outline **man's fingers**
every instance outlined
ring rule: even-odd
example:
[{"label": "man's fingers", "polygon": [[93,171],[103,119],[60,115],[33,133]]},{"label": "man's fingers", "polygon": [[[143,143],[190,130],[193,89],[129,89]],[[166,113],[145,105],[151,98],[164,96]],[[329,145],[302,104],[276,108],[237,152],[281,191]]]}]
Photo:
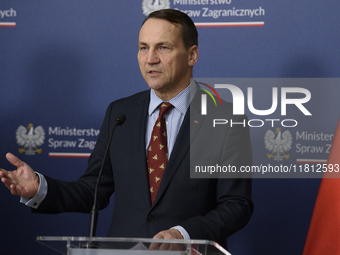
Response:
[{"label": "man's fingers", "polygon": [[5,170],[1,169],[0,172],[0,176],[1,180],[4,184],[6,187],[10,189],[10,185],[12,184],[12,180],[10,174],[11,173]]},{"label": "man's fingers", "polygon": [[3,169],[0,169],[0,178],[6,178],[7,176],[7,171]]},{"label": "man's fingers", "polygon": [[16,185],[12,184],[11,184],[9,188],[11,192],[12,195],[17,195],[18,191],[17,193]]},{"label": "man's fingers", "polygon": [[[183,237],[180,232],[176,229],[170,229],[168,230],[162,231],[157,234],[152,238],[154,239],[183,239]],[[152,243],[149,248],[151,250],[182,250],[184,249],[182,245],[174,243],[173,244],[169,243]]]},{"label": "man's fingers", "polygon": [[[151,243],[150,247],[148,248],[151,250],[169,250],[170,246],[170,243]],[[152,238],[155,239],[166,239],[164,238]]]},{"label": "man's fingers", "polygon": [[6,156],[6,158],[10,163],[18,168],[24,166],[25,163],[19,159],[19,158],[15,156],[11,153],[7,153]]},{"label": "man's fingers", "polygon": [[6,187],[10,189],[10,187],[11,183],[7,177],[8,176],[1,176],[1,180],[4,184]]},{"label": "man's fingers", "polygon": [[158,249],[161,250],[170,250],[170,243],[161,243]]},{"label": "man's fingers", "polygon": [[164,232],[165,231],[163,231],[158,233],[152,238],[155,239],[165,239]]},{"label": "man's fingers", "polygon": [[21,196],[23,195],[22,189],[16,185],[12,184],[11,186],[10,184],[10,190],[12,195]]},{"label": "man's fingers", "polygon": [[159,250],[160,243],[151,243],[149,247],[149,250]]},{"label": "man's fingers", "polygon": [[[148,248],[151,250],[159,250],[161,245],[161,243],[151,243],[150,247]],[[165,239],[163,235],[163,231],[161,232],[160,232],[153,237],[153,239]]]},{"label": "man's fingers", "polygon": [[4,184],[11,192],[13,195],[17,195],[21,192],[18,192],[17,184],[14,183],[9,175],[10,172],[4,171],[6,170],[1,170],[0,172],[1,180]]}]

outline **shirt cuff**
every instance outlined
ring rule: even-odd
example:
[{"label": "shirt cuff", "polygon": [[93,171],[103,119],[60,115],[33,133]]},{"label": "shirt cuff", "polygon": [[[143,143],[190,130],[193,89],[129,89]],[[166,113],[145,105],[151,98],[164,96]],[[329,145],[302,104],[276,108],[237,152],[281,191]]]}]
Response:
[{"label": "shirt cuff", "polygon": [[32,198],[25,197],[21,197],[20,202],[25,204],[25,205],[35,209],[37,209],[44,199],[46,197],[48,188],[47,182],[45,178],[42,174],[36,172],[36,173],[39,177],[40,181],[40,183],[37,194]]},{"label": "shirt cuff", "polygon": [[178,230],[182,235],[185,241],[186,240],[190,240],[190,237],[188,233],[183,227],[179,226],[176,226],[171,228]]}]

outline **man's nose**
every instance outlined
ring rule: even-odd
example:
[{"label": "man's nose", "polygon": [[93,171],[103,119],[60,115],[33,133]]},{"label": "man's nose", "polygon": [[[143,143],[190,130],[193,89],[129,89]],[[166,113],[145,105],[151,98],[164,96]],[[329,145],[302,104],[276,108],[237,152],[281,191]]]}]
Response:
[{"label": "man's nose", "polygon": [[155,64],[159,63],[160,60],[157,53],[154,49],[150,49],[148,52],[147,58],[146,61],[147,64]]}]

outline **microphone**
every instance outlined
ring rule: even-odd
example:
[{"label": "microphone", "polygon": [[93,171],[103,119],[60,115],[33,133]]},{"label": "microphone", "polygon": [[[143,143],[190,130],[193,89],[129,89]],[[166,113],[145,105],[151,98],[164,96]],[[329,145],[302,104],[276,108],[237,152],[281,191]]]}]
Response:
[{"label": "microphone", "polygon": [[[98,216],[98,212],[96,208],[97,201],[97,197],[98,189],[103,169],[107,156],[112,139],[114,132],[114,131],[117,126],[121,126],[125,121],[126,120],[126,116],[124,114],[120,114],[115,120],[115,124],[110,135],[106,149],[102,163],[98,176],[98,177],[95,189],[94,197],[94,201],[92,209],[90,213],[90,219],[89,236],[90,238],[95,237],[96,232],[96,228]],[[85,248],[97,248],[97,246],[93,246],[90,241]]]}]

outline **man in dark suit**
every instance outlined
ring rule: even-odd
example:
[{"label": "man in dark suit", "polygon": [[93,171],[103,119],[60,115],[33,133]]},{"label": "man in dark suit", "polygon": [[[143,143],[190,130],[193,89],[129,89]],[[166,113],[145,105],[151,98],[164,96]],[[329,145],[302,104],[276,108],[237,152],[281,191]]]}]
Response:
[{"label": "man in dark suit", "polygon": [[[138,48],[138,60],[143,77],[151,89],[111,103],[107,111],[98,140],[89,160],[88,168],[77,182],[64,182],[35,173],[28,165],[9,153],[5,156],[18,169],[12,172],[1,169],[0,176],[3,183],[11,190],[12,194],[29,198],[24,199],[34,212],[43,213],[78,212],[89,212],[92,208],[94,189],[109,137],[117,116],[123,113],[127,116],[124,125],[116,129],[105,165],[98,193],[98,209],[103,209],[108,205],[110,196],[115,192],[115,201],[112,222],[107,236],[120,237],[144,237],[162,239],[210,239],[226,246],[226,238],[246,225],[252,213],[253,205],[251,198],[251,180],[244,178],[190,178],[190,161],[211,165],[216,164],[228,166],[250,165],[252,160],[249,130],[243,127],[238,128],[224,127],[222,132],[205,134],[212,124],[214,118],[234,119],[239,122],[245,116],[232,117],[232,107],[229,103],[205,116],[200,112],[200,89],[192,78],[192,70],[198,58],[197,31],[191,19],[184,13],[173,10],[162,10],[150,14],[140,30]],[[154,126],[163,102],[170,102],[172,108],[165,114],[167,138],[167,159],[165,169],[156,181],[159,185],[158,191],[154,191],[149,178],[153,170],[148,164],[146,156],[150,153]]]}]

